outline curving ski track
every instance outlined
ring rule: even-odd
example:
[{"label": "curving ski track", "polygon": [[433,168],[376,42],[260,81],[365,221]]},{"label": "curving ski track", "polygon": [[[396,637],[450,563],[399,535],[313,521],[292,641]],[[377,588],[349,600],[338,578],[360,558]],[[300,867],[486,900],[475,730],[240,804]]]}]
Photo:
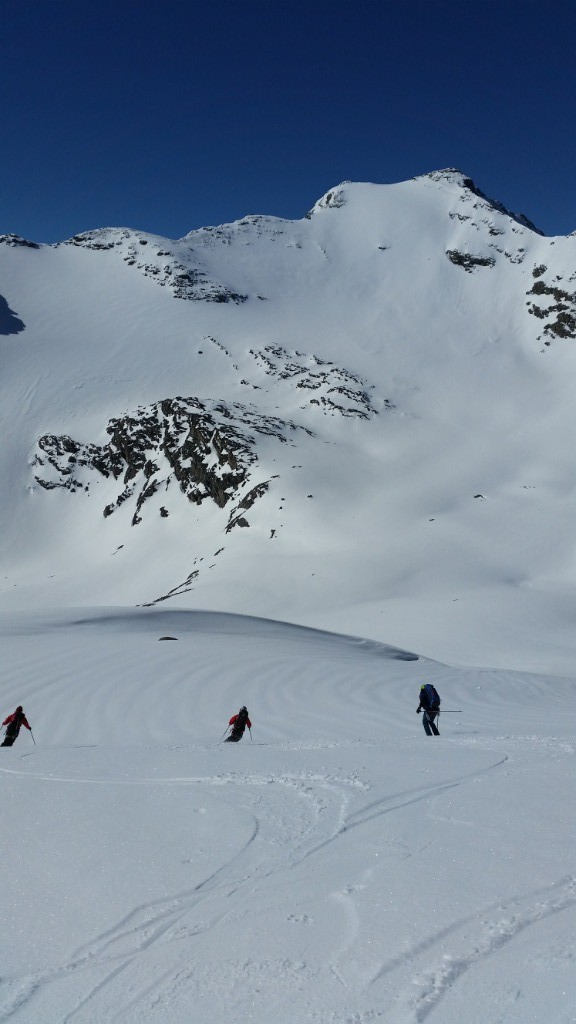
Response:
[{"label": "curving ski track", "polygon": [[[337,637],[274,627],[272,638],[260,624],[251,636],[219,637],[218,654],[202,631],[194,633],[194,728],[205,731],[216,702],[233,710],[232,689],[254,709],[254,743],[248,737],[236,748],[187,736],[191,645],[173,645],[155,689],[156,649],[130,643],[130,630],[106,635],[90,624],[95,637],[79,676],[67,675],[61,645],[42,635],[48,688],[42,718],[33,633],[26,701],[38,739],[53,732],[61,741],[28,749],[26,734],[0,763],[5,819],[18,826],[5,838],[3,892],[8,872],[21,864],[26,900],[37,901],[42,940],[30,934],[35,915],[17,896],[8,907],[15,921],[13,950],[5,932],[5,965],[0,976],[1,1024],[152,1024],[202,1021],[317,1024],[432,1024],[454,1024],[465,1016],[469,1024],[526,1024],[548,982],[567,993],[549,1005],[548,1024],[567,1024],[574,1004],[569,980],[576,958],[571,920],[576,900],[571,823],[557,813],[570,800],[576,744],[570,730],[575,697],[570,681],[458,670],[386,656],[386,649]],[[428,742],[416,717],[414,694],[424,673],[465,715],[442,721],[441,743]],[[109,735],[111,682],[97,688],[116,635],[131,655],[131,680],[119,696],[126,743]],[[175,725],[176,743],[146,736],[160,697]],[[70,722],[57,721],[57,687],[65,694]],[[233,665],[243,644],[242,679]],[[548,733],[535,730],[545,711]]]}]

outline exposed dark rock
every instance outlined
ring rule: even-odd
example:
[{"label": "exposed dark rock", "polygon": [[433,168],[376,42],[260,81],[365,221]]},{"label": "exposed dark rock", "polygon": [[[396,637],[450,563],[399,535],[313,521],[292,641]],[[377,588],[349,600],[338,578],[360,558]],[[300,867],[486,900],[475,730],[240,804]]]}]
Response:
[{"label": "exposed dark rock", "polygon": [[248,522],[244,516],[238,516],[231,520],[230,520],[226,528],[226,532],[228,533],[236,526],[247,528],[251,525]]},{"label": "exposed dark rock", "polygon": [[434,181],[446,181],[459,183],[466,192],[462,199],[467,199],[466,193],[476,197],[482,202],[478,205],[488,210],[494,210],[507,216],[522,226],[540,235],[544,234],[523,213],[517,214],[510,211],[500,202],[490,198],[480,189],[470,177],[465,175],[456,168],[447,168],[431,173],[426,176]]},{"label": "exposed dark rock", "polygon": [[227,524],[226,531],[228,533],[236,526],[248,527],[249,523],[241,513],[241,511],[246,511],[253,506],[257,499],[261,498],[267,491],[269,487],[269,481],[263,481],[255,486],[245,494],[232,510]]},{"label": "exposed dark rock", "polygon": [[151,601],[143,603],[142,607],[151,607],[174,596],[180,595],[188,592],[192,590],[194,581],[196,580],[199,574],[199,569],[194,569],[186,578],[183,583],[176,586],[165,594]]},{"label": "exposed dark rock", "polygon": [[289,352],[281,346],[269,345],[261,350],[250,350],[250,354],[267,375],[292,382],[293,386],[304,393],[318,393],[308,399],[307,405],[316,405],[325,413],[335,413],[343,416],[368,419],[376,412],[368,395],[366,382],[356,374],[320,357],[296,351]]},{"label": "exposed dark rock", "polygon": [[305,216],[309,219],[320,210],[325,209],[336,209],[345,205],[346,201],[343,191],[341,188],[331,190],[324,195]]},{"label": "exposed dark rock", "polygon": [[[68,436],[44,435],[38,441],[34,465],[36,483],[47,489],[61,487],[72,491],[88,491],[93,474],[120,482],[120,490],[115,500],[104,507],[103,516],[108,517],[127,500],[134,500],[132,524],[137,526],[142,520],[144,507],[157,492],[167,493],[173,481],[191,503],[201,505],[206,499],[222,509],[233,499],[237,504],[229,519],[252,506],[268,487],[267,482],[250,484],[251,474],[257,463],[257,435],[273,436],[284,444],[298,429],[312,436],[311,430],[276,417],[264,416],[243,405],[201,401],[196,398],[167,399],[110,421],[106,429],[110,439],[106,446],[77,442]],[[166,500],[159,509],[163,519],[170,513]]]},{"label": "exposed dark rock", "polygon": [[[241,294],[223,283],[211,280],[193,255],[193,248],[189,248],[190,262],[186,265],[173,257],[171,253],[159,247],[157,243],[135,232],[124,229],[100,229],[77,234],[63,244],[103,251],[116,249],[128,266],[134,266],[161,286],[170,288],[174,296],[179,299],[220,303],[233,302],[237,304],[246,301],[247,295]],[[146,254],[142,253],[142,248],[147,248]]]},{"label": "exposed dark rock", "polygon": [[446,254],[449,259],[454,265],[462,267],[467,272],[472,274],[477,267],[494,267],[495,261],[494,257],[489,257],[459,252],[456,250],[447,250]]},{"label": "exposed dark rock", "polygon": [[9,246],[18,246],[35,249],[40,249],[40,244],[28,240],[14,233],[9,233],[0,235],[0,243]]},{"label": "exposed dark rock", "polygon": [[[528,312],[537,318],[546,322],[544,328],[544,335],[563,339],[576,339],[576,293],[570,292],[556,286],[548,284],[541,278],[547,267],[536,267],[532,275],[538,278],[526,295],[541,298],[550,297],[556,301],[542,305],[532,301],[528,303]],[[545,343],[549,345],[549,340]]]}]

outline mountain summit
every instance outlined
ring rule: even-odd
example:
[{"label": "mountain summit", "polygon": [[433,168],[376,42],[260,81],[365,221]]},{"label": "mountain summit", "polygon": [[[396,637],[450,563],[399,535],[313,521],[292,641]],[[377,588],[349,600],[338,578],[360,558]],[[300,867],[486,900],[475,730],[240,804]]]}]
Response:
[{"label": "mountain summit", "polygon": [[[0,235],[3,446],[0,453],[3,574],[0,601],[5,609],[45,604],[129,604],[170,603],[263,615],[375,637],[445,658],[458,657],[459,625],[474,618],[482,650],[483,623],[499,619],[538,643],[539,608],[553,601],[562,615],[575,596],[572,560],[576,539],[571,439],[576,365],[576,237],[546,238],[522,215],[511,214],[460,172],[450,168],[394,185],[345,182],[329,190],[299,222],[251,214],[231,224],[201,228],[176,241],[125,228],[90,229],[56,245],[38,245],[14,235]],[[493,658],[506,662],[506,636]]]}]

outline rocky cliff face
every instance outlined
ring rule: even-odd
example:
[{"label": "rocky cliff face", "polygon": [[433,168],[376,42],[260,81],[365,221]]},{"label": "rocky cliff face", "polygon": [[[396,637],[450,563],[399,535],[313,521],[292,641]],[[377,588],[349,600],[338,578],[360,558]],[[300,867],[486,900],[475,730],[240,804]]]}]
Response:
[{"label": "rocky cliff face", "polygon": [[161,496],[160,514],[167,518],[170,513],[170,498],[175,486],[192,503],[212,502],[220,508],[230,506],[227,531],[238,525],[249,525],[238,512],[248,509],[267,489],[267,480],[254,481],[258,471],[257,435],[273,437],[283,444],[289,443],[293,434],[304,428],[277,418],[263,416],[245,406],[178,397],[161,401],[110,421],[105,430],[110,437],[108,444],[81,443],[66,435],[43,435],[38,442],[38,450],[33,460],[35,482],[45,489],[64,488],[71,492],[89,492],[94,474],[117,481],[120,489],[115,500],[102,509],[106,518],[127,501],[133,506],[132,526],[141,524],[147,502],[155,495]]},{"label": "rocky cliff face", "polygon": [[[110,440],[104,445],[77,440],[67,435],[42,435],[32,461],[35,482],[44,489],[64,488],[71,493],[89,493],[94,479],[107,478],[118,482],[118,496],[101,510],[106,518],[127,501],[131,503],[133,527],[141,523],[151,497],[161,496],[160,516],[168,518],[174,486],[192,503],[199,505],[206,501],[230,510],[226,530],[249,525],[244,513],[265,493],[269,482],[262,478],[258,464],[258,438],[269,437],[282,444],[292,444],[299,433],[315,437],[310,427],[280,417],[259,413],[254,405],[201,400],[195,397],[164,399],[111,420],[105,428]],[[316,414],[367,420],[376,413],[366,383],[359,376],[328,361],[273,345],[260,350],[249,350],[255,366],[267,375],[297,390],[301,409],[316,410]]]}]

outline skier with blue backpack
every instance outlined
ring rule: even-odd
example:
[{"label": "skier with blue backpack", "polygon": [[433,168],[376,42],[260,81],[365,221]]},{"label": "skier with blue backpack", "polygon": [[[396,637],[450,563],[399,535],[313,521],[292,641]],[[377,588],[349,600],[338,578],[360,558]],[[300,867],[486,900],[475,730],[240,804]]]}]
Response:
[{"label": "skier with blue backpack", "polygon": [[421,686],[419,695],[420,701],[419,705],[417,709],[417,713],[423,712],[423,726],[427,735],[440,735],[435,720],[439,717],[441,700],[435,688],[432,684],[428,683]]}]

